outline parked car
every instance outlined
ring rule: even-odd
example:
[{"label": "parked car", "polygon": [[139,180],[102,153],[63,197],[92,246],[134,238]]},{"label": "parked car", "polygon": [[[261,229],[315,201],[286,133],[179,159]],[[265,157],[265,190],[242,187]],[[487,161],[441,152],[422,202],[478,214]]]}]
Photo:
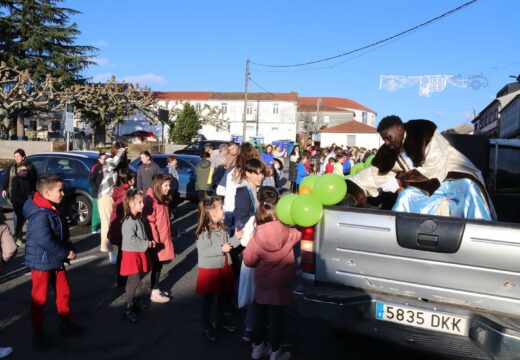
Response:
[{"label": "parked car", "polygon": [[213,140],[205,140],[203,141],[197,141],[192,143],[186,147],[180,150],[175,151],[174,153],[177,154],[186,154],[193,155],[202,156],[204,151],[205,147],[211,145],[214,149],[218,149],[221,144],[227,144],[228,142],[229,141]]},{"label": "parked car", "polygon": [[[197,195],[195,191],[195,168],[199,161],[201,160],[199,156],[191,155],[175,154],[177,161],[177,169],[179,176],[179,192],[181,197],[188,198],[196,198]],[[167,166],[167,158],[168,154],[152,154],[152,160],[159,165],[163,173],[168,173]],[[137,172],[137,168],[141,165],[141,159],[138,158],[131,162],[129,166],[133,171]]]},{"label": "parked car", "polygon": [[[27,157],[29,161],[33,164],[39,177],[47,175],[58,175],[63,178],[65,187],[65,196],[61,206],[64,211],[73,221],[79,225],[86,225],[90,224],[92,213],[92,209],[91,186],[88,181],[88,175],[90,170],[97,160],[99,152],[76,151],[78,152],[53,152],[37,153]],[[5,169],[0,171],[0,184],[3,184],[5,173]],[[0,197],[3,206],[7,208],[13,207],[4,199]]]},{"label": "parked car", "polygon": [[459,150],[472,160],[488,180],[488,187],[494,199],[499,221],[488,221],[387,211],[376,208],[356,208],[345,205],[325,207],[321,221],[314,227],[304,229],[302,234],[299,282],[295,289],[295,303],[299,313],[308,320],[325,322],[335,327],[372,336],[424,351],[438,353],[451,358],[494,359],[520,359],[520,261],[520,215],[518,211],[519,188],[520,140],[492,140],[476,136],[455,135],[447,139]]}]

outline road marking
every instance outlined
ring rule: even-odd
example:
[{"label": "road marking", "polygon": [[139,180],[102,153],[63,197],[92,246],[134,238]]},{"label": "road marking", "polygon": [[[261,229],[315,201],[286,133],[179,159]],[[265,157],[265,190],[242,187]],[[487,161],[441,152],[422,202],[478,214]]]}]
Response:
[{"label": "road marking", "polygon": [[194,209],[196,210],[193,210],[182,216],[178,218],[174,219],[173,223],[177,223],[175,222],[180,221],[198,212],[198,209]]}]

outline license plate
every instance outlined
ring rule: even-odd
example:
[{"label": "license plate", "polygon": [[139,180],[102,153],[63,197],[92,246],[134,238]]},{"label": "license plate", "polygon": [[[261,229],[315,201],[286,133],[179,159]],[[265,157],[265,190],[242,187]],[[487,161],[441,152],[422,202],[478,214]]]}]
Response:
[{"label": "license plate", "polygon": [[422,328],[430,330],[463,336],[468,335],[467,323],[467,319],[450,314],[427,310],[411,307],[392,304],[390,303],[376,302],[376,319],[396,323],[407,326]]}]

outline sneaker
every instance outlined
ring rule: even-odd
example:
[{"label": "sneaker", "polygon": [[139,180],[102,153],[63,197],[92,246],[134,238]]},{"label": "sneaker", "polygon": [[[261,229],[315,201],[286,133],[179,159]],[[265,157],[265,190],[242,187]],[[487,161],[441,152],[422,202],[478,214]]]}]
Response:
[{"label": "sneaker", "polygon": [[113,250],[108,252],[108,256],[110,264],[116,264],[117,262],[117,255],[116,251]]},{"label": "sneaker", "polygon": [[170,298],[166,296],[162,295],[161,291],[158,289],[153,289],[150,296],[150,301],[156,303],[166,303],[170,301]]},{"label": "sneaker", "polygon": [[25,247],[25,244],[22,239],[18,238],[17,240],[16,238],[16,243],[17,247],[21,248]]},{"label": "sneaker", "polygon": [[11,347],[0,347],[0,359],[6,358],[8,356],[13,352],[13,348]]},{"label": "sneaker", "polygon": [[291,353],[279,349],[278,351],[270,353],[270,360],[287,360],[291,359]]},{"label": "sneaker", "polygon": [[135,323],[137,320],[137,316],[135,312],[133,307],[127,307],[125,312],[125,316],[127,320],[133,323]]},{"label": "sneaker", "polygon": [[49,341],[46,336],[42,333],[34,333],[33,338],[33,348],[37,351],[45,351],[49,349],[50,345]]},{"label": "sneaker", "polygon": [[83,326],[72,322],[65,325],[61,325],[60,328],[60,334],[63,336],[72,336],[70,337],[84,335],[86,332],[86,328]]},{"label": "sneaker", "polygon": [[246,329],[243,334],[242,337],[242,341],[248,343],[250,343],[252,341],[253,331],[248,329]]},{"label": "sneaker", "polygon": [[269,354],[271,353],[270,349],[271,350],[269,345],[264,343],[260,343],[262,344],[256,345],[253,344],[252,349],[251,358],[256,360],[265,357],[269,356]]},{"label": "sneaker", "polygon": [[207,340],[212,342],[216,341],[216,336],[214,330],[212,326],[203,326],[202,329],[202,331],[204,335]]}]

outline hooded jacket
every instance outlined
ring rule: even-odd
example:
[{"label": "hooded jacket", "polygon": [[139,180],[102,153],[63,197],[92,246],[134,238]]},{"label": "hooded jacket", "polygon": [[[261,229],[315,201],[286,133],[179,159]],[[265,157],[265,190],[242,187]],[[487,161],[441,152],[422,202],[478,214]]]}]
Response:
[{"label": "hooded jacket", "polygon": [[112,210],[110,218],[110,222],[108,235],[109,239],[112,244],[120,247],[122,243],[122,224],[125,218],[124,211],[123,202],[126,196],[129,186],[125,184],[121,186],[115,187],[113,190],[112,198],[114,202],[112,206]]},{"label": "hooded jacket", "polygon": [[211,167],[211,163],[210,161],[206,159],[202,159],[197,165],[195,169],[196,181],[195,186],[195,190],[198,191],[204,191],[208,190],[208,180],[210,172]]},{"label": "hooded jacket", "polygon": [[70,239],[69,230],[65,221],[53,204],[38,193],[35,193],[32,199],[27,200],[23,209],[24,215],[27,219],[27,227],[25,257],[25,265],[32,270],[46,271],[63,269],[64,263],[69,253],[73,249]]},{"label": "hooded jacket", "polygon": [[243,252],[243,258],[244,262],[247,266],[255,268],[254,275],[256,287],[256,300],[258,304],[279,305],[285,305],[291,302],[291,284],[294,280],[295,276],[295,261],[293,247],[301,240],[301,233],[297,230],[293,228],[289,228],[278,221],[274,221],[257,226],[252,238]]},{"label": "hooded jacket", "polygon": [[8,226],[4,222],[6,217],[2,214],[0,214],[0,275],[3,269],[3,264],[9,261],[16,255],[17,251],[17,247]]},{"label": "hooded jacket", "polygon": [[168,207],[168,205],[159,203],[155,197],[152,188],[148,188],[144,201],[143,218],[149,223],[149,232],[147,235],[148,239],[152,240],[158,244],[153,250],[156,254],[159,261],[167,261],[175,258],[172,233]]}]

